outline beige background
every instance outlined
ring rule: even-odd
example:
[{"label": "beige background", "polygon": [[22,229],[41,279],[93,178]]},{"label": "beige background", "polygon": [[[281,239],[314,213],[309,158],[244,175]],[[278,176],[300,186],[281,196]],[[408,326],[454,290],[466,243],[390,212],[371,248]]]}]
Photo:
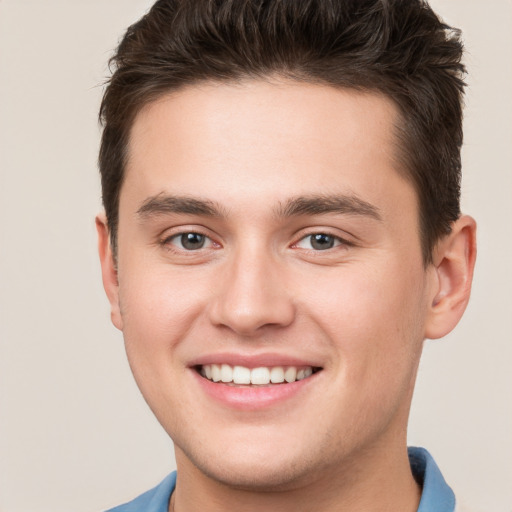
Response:
[{"label": "beige background", "polygon": [[[0,512],[96,512],[121,502],[157,483],[174,465],[171,444],[146,407],[132,381],[125,358],[120,334],[110,325],[107,303],[102,291],[96,254],[93,218],[100,205],[96,158],[99,134],[96,117],[107,60],[122,31],[148,8],[150,0],[0,0],[0,503]],[[508,0],[435,0],[433,4],[449,23],[464,28],[468,57],[470,91],[467,100],[463,206],[479,220],[479,257],[473,295],[468,312],[456,331],[445,340],[427,343],[412,412],[409,442],[430,448],[449,482],[478,510],[498,512],[512,512],[512,54],[512,2]]]}]

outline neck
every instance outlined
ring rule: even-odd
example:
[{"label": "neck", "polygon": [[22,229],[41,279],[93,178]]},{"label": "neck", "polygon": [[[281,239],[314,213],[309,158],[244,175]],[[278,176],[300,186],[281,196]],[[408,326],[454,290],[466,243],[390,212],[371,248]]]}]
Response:
[{"label": "neck", "polygon": [[388,446],[380,450],[376,447],[352,458],[358,462],[352,460],[332,468],[321,468],[301,480],[281,489],[239,489],[204,474],[176,447],[176,455],[178,470],[178,478],[170,509],[171,512],[223,512],[227,510],[236,510],[240,512],[268,512],[268,510],[278,510],[282,512],[308,512],[312,510],[324,512],[390,512],[398,510],[405,512],[416,512],[420,500],[421,492],[411,473],[405,442],[398,450]]}]

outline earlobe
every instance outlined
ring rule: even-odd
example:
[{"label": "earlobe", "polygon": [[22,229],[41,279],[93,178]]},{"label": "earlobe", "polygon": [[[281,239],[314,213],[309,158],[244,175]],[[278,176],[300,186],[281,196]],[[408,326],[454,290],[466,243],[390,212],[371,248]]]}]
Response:
[{"label": "earlobe", "polygon": [[98,249],[102,273],[102,280],[105,291],[111,306],[111,318],[113,325],[122,331],[123,325],[120,312],[119,297],[119,287],[117,270],[115,260],[110,241],[110,235],[105,214],[103,212],[97,216],[95,220],[98,237]]},{"label": "earlobe", "polygon": [[433,339],[445,336],[456,326],[465,310],[469,300],[476,256],[476,224],[473,218],[463,215],[452,226],[452,232],[439,242],[434,253],[434,282],[426,326],[425,337]]}]

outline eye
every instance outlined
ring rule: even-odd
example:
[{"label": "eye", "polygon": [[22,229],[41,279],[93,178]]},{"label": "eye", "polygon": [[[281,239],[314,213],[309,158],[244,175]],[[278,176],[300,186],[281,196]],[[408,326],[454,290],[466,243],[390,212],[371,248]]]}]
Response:
[{"label": "eye", "polygon": [[338,237],[331,235],[327,233],[315,233],[302,238],[295,246],[305,249],[312,249],[318,251],[327,250],[339,245],[342,243],[342,240]]},{"label": "eye", "polygon": [[206,236],[202,234],[195,232],[187,232],[175,235],[167,239],[164,243],[169,243],[176,246],[180,249],[188,251],[192,251],[201,249],[212,246],[212,241]]}]

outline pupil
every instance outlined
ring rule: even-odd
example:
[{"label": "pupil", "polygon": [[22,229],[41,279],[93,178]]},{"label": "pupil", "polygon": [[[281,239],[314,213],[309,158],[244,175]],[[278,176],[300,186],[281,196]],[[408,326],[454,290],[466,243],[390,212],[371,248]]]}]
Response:
[{"label": "pupil", "polygon": [[181,242],[183,247],[190,250],[199,249],[203,247],[205,240],[205,236],[197,233],[188,233],[181,235]]},{"label": "pupil", "polygon": [[314,249],[320,250],[324,250],[332,248],[334,244],[334,239],[331,235],[319,233],[311,236],[311,244]]}]

